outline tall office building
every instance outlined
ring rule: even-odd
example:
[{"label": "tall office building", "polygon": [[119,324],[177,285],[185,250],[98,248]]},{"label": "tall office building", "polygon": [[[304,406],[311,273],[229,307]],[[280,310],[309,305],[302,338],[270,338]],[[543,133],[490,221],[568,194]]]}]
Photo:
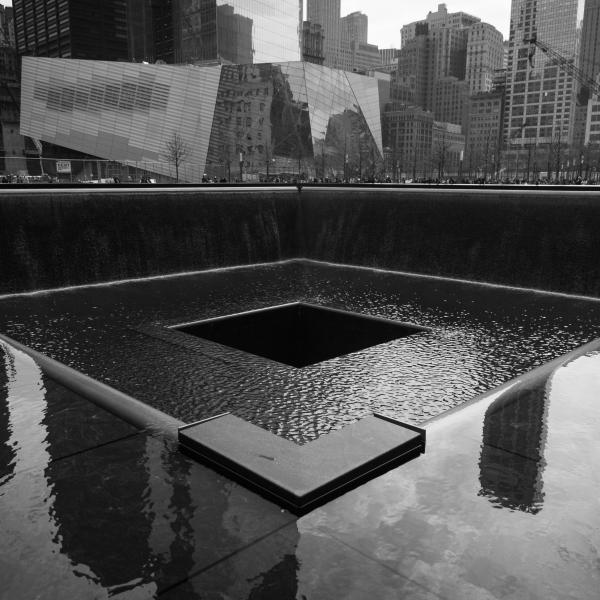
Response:
[{"label": "tall office building", "polygon": [[129,54],[127,28],[127,0],[53,0],[14,0],[14,11],[17,52],[22,55],[103,60],[127,60]]},{"label": "tall office building", "polygon": [[336,68],[338,66],[342,35],[341,30],[341,0],[307,0],[307,20],[311,22],[321,24],[324,36],[324,65]]},{"label": "tall office building", "polygon": [[437,12],[430,12],[424,20],[406,25],[402,29],[402,46],[399,52],[394,94],[396,100],[414,103],[434,113],[436,120],[464,125],[467,112],[469,94],[491,90],[494,71],[502,66],[503,55],[502,34],[492,26],[467,13],[449,13],[445,4],[439,4]]},{"label": "tall office building", "polygon": [[[557,155],[556,163],[560,162],[561,149],[573,142],[575,126],[575,108],[579,83],[550,57],[525,41],[535,37],[568,60],[577,64],[580,45],[580,35],[584,11],[585,0],[512,0],[507,78],[507,96],[505,120],[505,138],[508,150],[516,151],[520,148],[545,146],[549,152]],[[548,163],[555,162],[549,158]]]},{"label": "tall office building", "polygon": [[360,12],[353,12],[346,16],[341,18],[341,44],[338,56],[337,67],[347,71],[360,72],[364,72],[375,69],[381,65],[381,57],[379,53],[379,48],[375,45],[368,43],[368,16]]},{"label": "tall office building", "polygon": [[580,54],[580,67],[584,74],[591,79],[596,79],[600,73],[600,0],[586,0],[584,10]]},{"label": "tall office building", "polygon": [[302,0],[101,0],[14,0],[18,53],[24,55],[103,60],[162,61],[168,63],[244,63],[299,60],[301,55]]},{"label": "tall office building", "polygon": [[[584,75],[591,80],[598,80],[600,73],[600,0],[585,0],[584,15],[581,39],[579,66]],[[574,145],[583,150],[586,144],[597,144],[600,139],[598,132],[599,127],[598,106],[597,98],[593,97],[588,86],[582,85],[578,90],[575,122]]]},{"label": "tall office building", "polygon": [[360,11],[356,11],[341,18],[342,42],[349,45],[351,41],[362,43],[368,43],[368,16]]},{"label": "tall office building", "polygon": [[431,78],[429,74],[430,58],[429,25],[425,22],[420,22],[415,28],[415,35],[408,40],[402,39],[402,48],[397,52],[398,66],[392,82],[392,97],[397,101],[408,104],[412,104],[425,108],[428,104],[428,94]]},{"label": "tall office building", "polygon": [[471,94],[476,94],[491,91],[495,72],[503,67],[504,54],[503,39],[502,33],[490,24],[481,22],[473,24],[468,30],[468,36],[466,54],[466,79],[469,84]]},{"label": "tall office building", "polygon": [[423,22],[427,23],[429,30],[450,28],[448,29],[466,29],[476,23],[481,22],[479,18],[463,12],[449,13],[446,4],[439,4],[436,12],[429,12],[426,18],[422,21],[418,21],[405,25],[401,29],[401,45],[402,47],[417,35],[419,27]]}]

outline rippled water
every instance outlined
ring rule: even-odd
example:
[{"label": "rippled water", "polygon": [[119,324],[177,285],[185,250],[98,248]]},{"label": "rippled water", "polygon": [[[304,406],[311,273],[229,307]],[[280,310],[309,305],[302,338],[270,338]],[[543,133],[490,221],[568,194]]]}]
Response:
[{"label": "rippled water", "polygon": [[[373,271],[300,262],[218,271],[193,275],[0,299],[0,330],[19,341],[187,422],[228,411],[294,441],[303,442],[352,422],[372,411],[382,412],[411,423],[419,423],[509,379],[600,336],[600,302]],[[430,327],[431,331],[381,344],[368,349],[299,369],[240,352],[169,329],[170,325],[300,300]]]}]

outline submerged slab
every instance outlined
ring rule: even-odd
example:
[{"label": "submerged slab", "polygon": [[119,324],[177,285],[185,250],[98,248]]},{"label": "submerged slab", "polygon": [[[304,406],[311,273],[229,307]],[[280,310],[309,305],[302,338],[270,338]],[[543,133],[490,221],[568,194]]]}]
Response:
[{"label": "submerged slab", "polygon": [[275,435],[244,420],[228,413],[179,428],[179,440],[181,448],[202,461],[216,467],[296,513],[304,513],[365,481],[417,456],[425,451],[425,434],[424,430],[375,414],[302,446]]}]

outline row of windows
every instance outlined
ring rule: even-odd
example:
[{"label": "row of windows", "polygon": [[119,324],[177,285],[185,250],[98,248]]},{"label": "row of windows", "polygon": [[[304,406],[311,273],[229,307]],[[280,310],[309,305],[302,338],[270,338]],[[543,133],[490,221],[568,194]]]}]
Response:
[{"label": "row of windows", "polygon": [[53,110],[69,112],[73,110],[96,111],[106,108],[127,111],[147,111],[151,109],[163,110],[167,106],[170,88],[166,85],[155,82],[148,82],[141,79],[126,82],[99,75],[95,75],[92,81],[82,80],[75,84],[66,84],[58,80],[52,79],[48,82],[36,81],[34,91],[34,98],[46,104],[49,109]]}]

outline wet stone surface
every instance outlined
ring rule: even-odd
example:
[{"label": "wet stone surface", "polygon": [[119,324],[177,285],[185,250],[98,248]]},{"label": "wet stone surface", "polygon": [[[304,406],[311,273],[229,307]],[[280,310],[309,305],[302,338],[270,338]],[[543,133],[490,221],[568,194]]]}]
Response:
[{"label": "wet stone surface", "polygon": [[295,520],[285,511],[177,452],[176,443],[138,431],[44,376],[30,358],[4,344],[0,349],[4,364],[0,372],[0,598],[105,598],[110,596],[150,598]]},{"label": "wet stone surface", "polygon": [[[299,519],[181,454],[173,442],[135,431],[44,376],[33,360],[4,344],[0,349],[0,446],[4,472],[0,477],[0,596],[8,598],[151,599],[312,600],[316,598],[445,600],[537,600],[558,599],[597,600],[600,587],[599,552],[600,464],[600,345],[598,341],[577,356],[543,368],[427,424],[427,453],[357,488]],[[539,302],[543,312],[538,312],[524,300],[511,304],[514,314],[543,314],[557,329],[545,328],[546,337],[525,339],[521,365],[537,345],[543,358],[564,335],[563,326],[583,337],[595,318],[593,303],[570,300],[580,313],[558,298],[558,304]],[[462,316],[478,314],[479,299]]]},{"label": "wet stone surface", "polygon": [[[566,352],[600,335],[600,302],[366,270],[361,270],[299,261],[277,265],[208,272],[195,275],[0,299],[0,331],[31,347],[188,423],[226,411],[301,444],[376,411],[415,425]],[[169,329],[172,325],[299,301],[303,301],[430,328],[432,330],[398,339],[299,369]]]}]

